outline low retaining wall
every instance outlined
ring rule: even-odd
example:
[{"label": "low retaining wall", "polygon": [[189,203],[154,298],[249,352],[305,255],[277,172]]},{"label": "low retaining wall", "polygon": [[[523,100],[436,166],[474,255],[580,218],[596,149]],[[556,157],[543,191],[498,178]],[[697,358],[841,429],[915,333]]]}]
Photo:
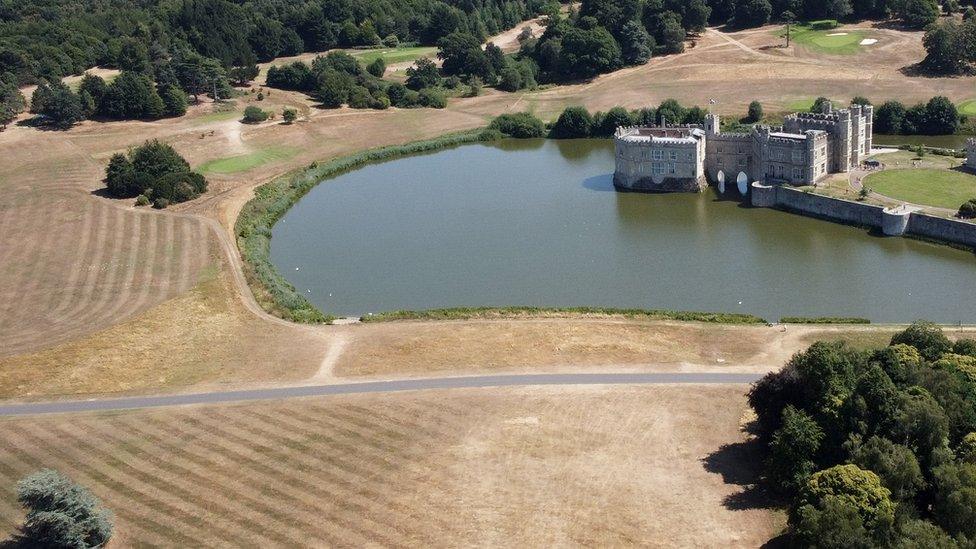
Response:
[{"label": "low retaining wall", "polygon": [[754,182],[751,189],[750,203],[756,207],[773,207],[810,216],[879,229],[887,236],[912,235],[934,240],[976,248],[976,224],[958,220],[936,217],[901,207],[888,209],[879,206],[824,196],[785,186],[768,187]]}]

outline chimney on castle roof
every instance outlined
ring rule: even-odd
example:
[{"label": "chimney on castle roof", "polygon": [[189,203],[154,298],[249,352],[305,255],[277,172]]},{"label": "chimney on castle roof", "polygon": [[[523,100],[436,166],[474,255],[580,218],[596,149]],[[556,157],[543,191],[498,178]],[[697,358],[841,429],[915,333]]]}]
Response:
[{"label": "chimney on castle roof", "polygon": [[832,101],[826,101],[822,103],[821,109],[823,114],[830,114],[833,110],[833,108]]},{"label": "chimney on castle roof", "polygon": [[661,126],[662,128],[666,128],[667,126],[666,116],[662,114],[661,117]]}]

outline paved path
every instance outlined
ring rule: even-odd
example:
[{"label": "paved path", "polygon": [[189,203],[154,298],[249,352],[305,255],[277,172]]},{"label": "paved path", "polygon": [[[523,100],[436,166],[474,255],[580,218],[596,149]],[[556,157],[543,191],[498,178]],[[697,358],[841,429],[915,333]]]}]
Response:
[{"label": "paved path", "polygon": [[747,384],[758,380],[763,374],[739,373],[593,373],[589,374],[556,374],[500,375],[412,379],[341,384],[268,388],[233,391],[72,401],[54,401],[0,405],[0,416],[6,416],[141,409],[173,406],[265,400],[273,400],[334,395],[392,392],[419,390],[527,386],[651,384]]}]

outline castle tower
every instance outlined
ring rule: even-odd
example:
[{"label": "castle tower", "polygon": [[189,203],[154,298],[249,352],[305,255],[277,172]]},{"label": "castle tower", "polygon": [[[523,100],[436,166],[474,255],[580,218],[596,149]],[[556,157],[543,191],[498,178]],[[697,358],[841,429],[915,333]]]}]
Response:
[{"label": "castle tower", "polygon": [[843,109],[835,112],[838,117],[838,121],[834,129],[834,133],[835,142],[833,154],[835,165],[835,172],[850,172],[851,148],[851,131],[852,127],[851,118],[851,111],[848,109]]},{"label": "castle tower", "polygon": [[804,132],[806,136],[805,150],[806,148],[806,163],[804,167],[805,179],[804,183],[813,184],[816,182],[817,174],[817,145],[816,141],[817,131],[813,130],[808,130]]},{"label": "castle tower", "polygon": [[720,132],[720,120],[719,115],[710,113],[706,115],[705,120],[705,130],[707,135],[718,135]]},{"label": "castle tower", "polygon": [[851,139],[850,148],[848,152],[849,158],[849,165],[853,168],[859,166],[862,160],[863,140],[863,130],[862,126],[863,122],[862,111],[861,105],[853,104],[849,108],[851,113],[850,117],[851,121]]},{"label": "castle tower", "polygon": [[865,156],[870,155],[873,147],[873,105],[864,105],[862,109],[862,115],[864,120],[863,124],[865,128],[864,146]]}]

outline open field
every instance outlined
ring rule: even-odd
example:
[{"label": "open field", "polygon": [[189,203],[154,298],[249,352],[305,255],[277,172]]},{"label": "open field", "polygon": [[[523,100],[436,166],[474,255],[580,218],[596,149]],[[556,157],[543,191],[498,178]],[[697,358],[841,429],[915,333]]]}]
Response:
[{"label": "open field", "polygon": [[0,451],[0,528],[9,532],[21,518],[11,491],[17,478],[40,467],[56,467],[91,488],[117,515],[117,534],[112,545],[213,546],[366,546],[371,545],[476,546],[515,545],[519,546],[612,545],[757,547],[777,533],[785,522],[781,513],[768,509],[754,489],[756,460],[742,428],[749,417],[741,387],[706,386],[664,387],[599,387],[437,391],[375,396],[354,396],[275,403],[1,421],[0,432],[7,442]]}]

